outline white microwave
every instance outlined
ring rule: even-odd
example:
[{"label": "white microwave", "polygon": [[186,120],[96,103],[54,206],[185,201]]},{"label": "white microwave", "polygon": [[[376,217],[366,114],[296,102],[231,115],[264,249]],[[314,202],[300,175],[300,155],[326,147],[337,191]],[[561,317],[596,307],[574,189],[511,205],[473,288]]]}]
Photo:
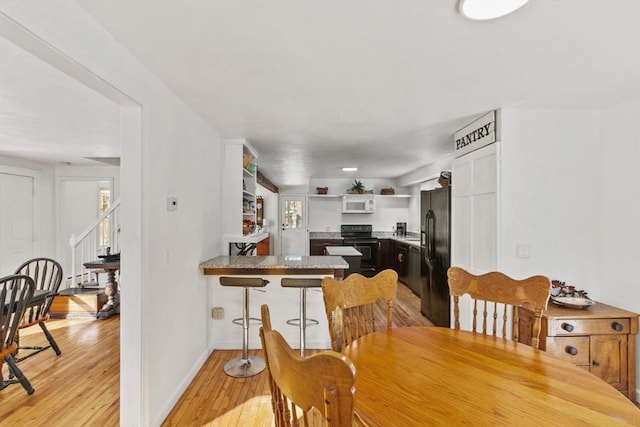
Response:
[{"label": "white microwave", "polygon": [[342,213],[375,213],[375,200],[374,195],[343,195],[342,198]]}]

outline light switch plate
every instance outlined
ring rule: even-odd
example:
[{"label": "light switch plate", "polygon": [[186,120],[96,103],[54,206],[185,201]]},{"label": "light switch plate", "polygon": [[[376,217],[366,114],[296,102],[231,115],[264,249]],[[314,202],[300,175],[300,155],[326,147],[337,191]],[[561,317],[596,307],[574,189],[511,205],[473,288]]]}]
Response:
[{"label": "light switch plate", "polygon": [[530,245],[528,244],[517,244],[516,247],[516,258],[530,258]]}]

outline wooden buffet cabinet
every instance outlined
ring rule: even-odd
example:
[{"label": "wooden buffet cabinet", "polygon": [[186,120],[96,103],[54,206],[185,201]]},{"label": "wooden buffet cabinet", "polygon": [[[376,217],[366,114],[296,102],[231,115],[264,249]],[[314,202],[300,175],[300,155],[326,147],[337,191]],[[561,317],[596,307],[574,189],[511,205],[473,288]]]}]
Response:
[{"label": "wooden buffet cabinet", "polygon": [[[638,332],[638,314],[600,303],[583,310],[563,308],[549,302],[548,309],[543,313],[540,336],[540,348],[557,357],[580,367],[601,378],[635,402],[636,394],[636,336]],[[518,341],[523,342],[530,342],[530,325],[533,315],[531,311],[519,308],[520,324]]]}]

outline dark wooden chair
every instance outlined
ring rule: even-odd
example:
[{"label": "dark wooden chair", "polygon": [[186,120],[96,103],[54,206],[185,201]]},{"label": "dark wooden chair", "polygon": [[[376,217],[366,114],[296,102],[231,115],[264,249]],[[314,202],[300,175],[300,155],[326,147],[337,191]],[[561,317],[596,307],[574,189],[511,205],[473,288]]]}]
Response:
[{"label": "dark wooden chair", "polygon": [[27,308],[19,328],[22,330],[38,324],[49,343],[45,346],[18,346],[19,353],[23,350],[27,350],[27,355],[15,358],[19,362],[50,348],[59,356],[61,352],[55,340],[47,328],[46,323],[50,318],[49,311],[54,298],[58,291],[63,278],[63,273],[61,265],[53,259],[40,257],[32,259],[25,262],[16,270],[15,274],[21,274],[26,275],[32,278],[35,285],[35,292],[42,291],[47,291],[48,295],[44,298],[34,299]]},{"label": "dark wooden chair", "polygon": [[314,408],[319,411],[324,420],[323,425],[339,427],[364,425],[354,412],[355,398],[355,368],[346,356],[333,351],[324,351],[304,358],[293,350],[278,331],[271,329],[270,315],[267,305],[261,305],[262,323],[260,334],[268,372],[276,427],[298,426],[301,418],[303,426],[311,425],[310,419],[316,421],[313,417]]},{"label": "dark wooden chair", "polygon": [[[20,322],[33,295],[35,286],[33,281],[29,276],[21,275],[11,275],[0,278],[0,391],[11,384],[20,383],[28,394],[32,394],[34,390],[27,378],[18,367],[14,356],[18,347],[16,340]],[[2,365],[6,362],[8,366],[8,378],[4,380],[2,372]]]},{"label": "dark wooden chair", "polygon": [[[450,267],[448,271],[448,282],[454,305],[454,329],[460,329],[460,322],[459,297],[466,294],[472,298],[473,304],[472,331],[476,332],[481,331],[484,335],[489,333],[494,336],[498,336],[498,325],[500,329],[500,336],[508,339],[509,310],[512,317],[512,327],[511,338],[518,342],[519,320],[517,307],[528,306],[534,313],[534,321],[532,325],[530,344],[535,348],[539,348],[539,338],[542,313],[546,308],[550,295],[551,285],[550,281],[546,276],[537,275],[519,281],[499,272],[491,272],[480,275],[474,275],[459,267]],[[479,314],[479,304],[482,310]]]},{"label": "dark wooden chair", "polygon": [[341,351],[344,346],[349,344],[357,338],[376,331],[376,306],[379,299],[385,300],[386,306],[386,327],[390,328],[392,324],[392,307],[397,295],[397,286],[398,274],[393,270],[387,269],[369,278],[354,272],[342,281],[328,277],[323,278],[322,286],[325,309],[329,325],[332,350]]}]

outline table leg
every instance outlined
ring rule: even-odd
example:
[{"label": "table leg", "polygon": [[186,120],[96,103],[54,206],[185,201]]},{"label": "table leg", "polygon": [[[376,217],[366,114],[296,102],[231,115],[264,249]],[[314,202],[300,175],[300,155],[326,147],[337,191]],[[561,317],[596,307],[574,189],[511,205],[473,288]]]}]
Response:
[{"label": "table leg", "polygon": [[115,313],[119,306],[119,300],[118,285],[115,279],[115,270],[107,270],[107,283],[105,283],[105,294],[107,295],[108,299],[99,312],[98,311],[97,317],[101,319],[105,319]]}]

